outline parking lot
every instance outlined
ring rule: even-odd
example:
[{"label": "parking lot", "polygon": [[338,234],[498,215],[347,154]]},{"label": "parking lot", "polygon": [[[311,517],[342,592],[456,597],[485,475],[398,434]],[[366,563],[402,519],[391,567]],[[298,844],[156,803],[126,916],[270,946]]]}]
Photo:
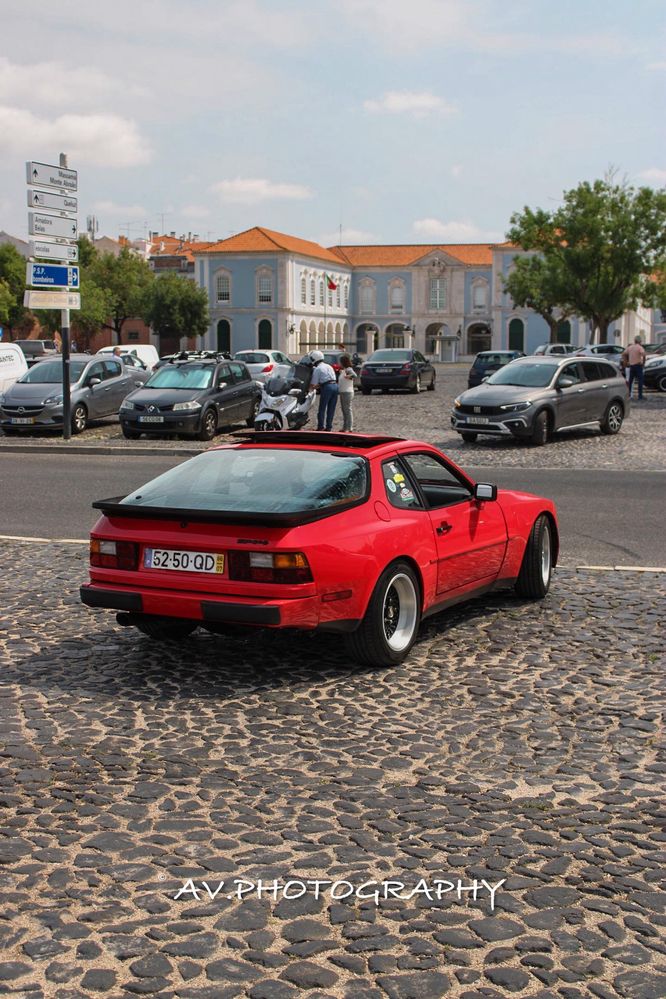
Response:
[{"label": "parking lot", "polygon": [[[557,571],[547,600],[535,605],[507,595],[492,596],[427,620],[405,665],[383,671],[352,666],[336,638],[261,632],[221,637],[198,632],[185,645],[159,645],[115,624],[112,612],[83,609],[77,595],[87,569],[86,544],[45,544],[0,540],[6,572],[0,624],[3,724],[0,742],[0,797],[6,818],[0,836],[0,882],[4,905],[0,990],[35,999],[146,995],[184,999],[436,999],[440,996],[644,999],[666,995],[663,870],[666,853],[663,735],[663,620],[666,572],[577,572],[572,562]],[[665,469],[666,395],[649,394],[614,439],[584,432],[538,448],[501,441],[464,444],[447,427],[452,399],[464,386],[466,369],[440,370],[435,394],[355,396],[358,429],[438,441],[462,465],[533,468]],[[121,439],[117,423],[106,422],[72,441],[120,451],[147,446]],[[205,444],[177,442],[179,448],[197,450]]]}]

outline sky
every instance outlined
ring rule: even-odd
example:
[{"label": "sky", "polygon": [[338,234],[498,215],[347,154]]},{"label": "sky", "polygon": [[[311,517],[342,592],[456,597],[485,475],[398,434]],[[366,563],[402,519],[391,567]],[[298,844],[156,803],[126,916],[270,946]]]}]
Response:
[{"label": "sky", "polygon": [[512,213],[526,206],[555,208],[565,190],[613,171],[633,185],[666,186],[666,0],[363,0],[60,0],[52,5],[0,0],[0,229],[27,240],[26,159],[56,164],[61,151],[79,174],[79,227],[84,230],[88,214],[98,218],[99,235],[141,237],[149,231],[192,233],[213,241],[257,224],[328,245],[343,243],[485,242],[503,240]]}]

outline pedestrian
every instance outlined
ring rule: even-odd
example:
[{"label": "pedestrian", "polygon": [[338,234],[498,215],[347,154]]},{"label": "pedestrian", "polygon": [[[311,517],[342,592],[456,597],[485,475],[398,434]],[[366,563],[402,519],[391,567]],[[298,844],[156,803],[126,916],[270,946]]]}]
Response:
[{"label": "pedestrian", "polygon": [[621,356],[623,362],[629,369],[628,385],[630,399],[632,395],[632,390],[634,379],[637,383],[638,400],[643,401],[643,387],[644,369],[646,354],[641,342],[640,335],[635,335],[633,344],[627,347]]},{"label": "pedestrian", "polygon": [[311,387],[319,388],[320,400],[318,412],[318,430],[331,431],[336,406],[338,398],[338,388],[334,368],[324,361],[324,354],[318,350],[312,350],[309,355],[314,367],[311,382]]},{"label": "pedestrian", "polygon": [[340,369],[338,381],[338,389],[343,418],[343,422],[342,433],[353,432],[353,410],[354,384],[355,372],[352,366],[350,355],[345,353],[340,356],[339,361]]},{"label": "pedestrian", "polygon": [[122,352],[120,346],[115,346],[112,352],[112,356],[120,358],[122,356]]}]

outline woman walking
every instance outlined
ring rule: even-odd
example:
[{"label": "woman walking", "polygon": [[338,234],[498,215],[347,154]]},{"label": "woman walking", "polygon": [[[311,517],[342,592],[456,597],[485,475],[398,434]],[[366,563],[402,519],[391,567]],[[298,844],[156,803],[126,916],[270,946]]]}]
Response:
[{"label": "woman walking", "polygon": [[338,381],[338,385],[339,399],[343,416],[343,423],[342,432],[353,432],[353,405],[355,372],[351,364],[351,357],[347,354],[342,354],[339,359],[340,370]]}]

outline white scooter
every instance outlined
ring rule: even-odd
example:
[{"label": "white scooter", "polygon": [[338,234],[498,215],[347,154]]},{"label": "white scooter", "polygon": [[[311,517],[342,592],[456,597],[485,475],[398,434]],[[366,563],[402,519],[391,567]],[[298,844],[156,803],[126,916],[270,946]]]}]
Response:
[{"label": "white scooter", "polygon": [[254,419],[254,429],[258,431],[279,430],[298,430],[307,424],[316,393],[314,389],[309,389],[314,365],[301,361],[287,377],[275,376],[267,380],[262,386],[262,394],[259,410]]}]

